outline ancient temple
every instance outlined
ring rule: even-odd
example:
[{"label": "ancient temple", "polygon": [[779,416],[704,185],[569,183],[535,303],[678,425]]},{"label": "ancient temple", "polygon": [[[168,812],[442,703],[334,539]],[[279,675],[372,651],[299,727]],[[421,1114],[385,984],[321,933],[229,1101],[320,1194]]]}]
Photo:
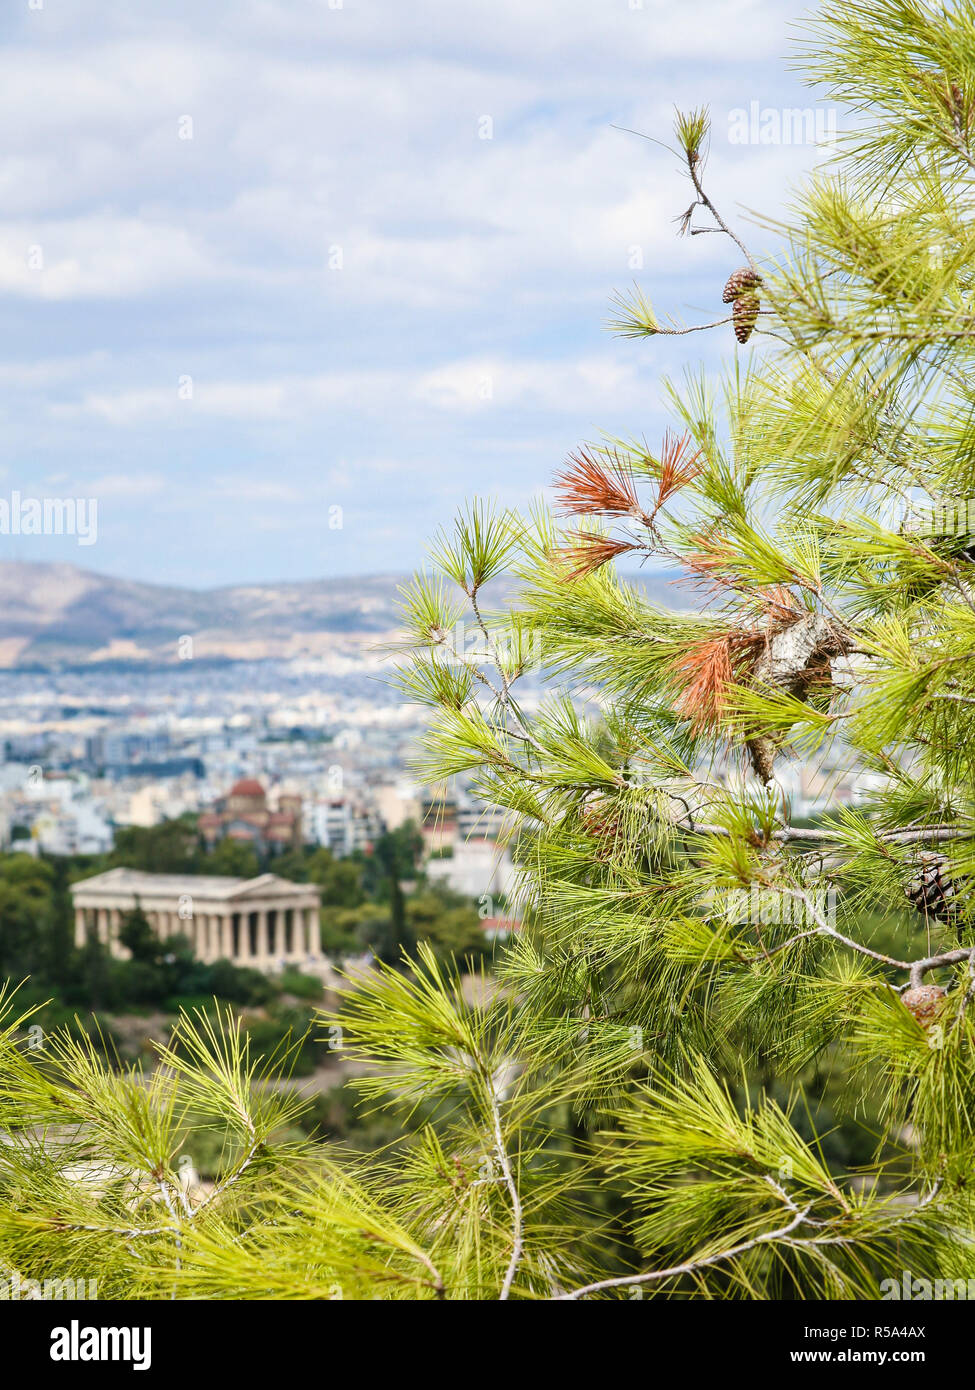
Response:
[{"label": "ancient temple", "polygon": [[269,971],[292,965],[310,965],[322,961],[319,924],[320,895],[317,886],[293,882],[268,873],[250,879],[199,875],[159,874],[118,868],[75,883],[70,889],[75,911],[75,941],[80,947],[92,932],[118,956],[128,954],[117,937],[125,914],[139,907],[161,940],[178,935],[188,938],[198,958],[204,961],[226,958],[238,964]]}]

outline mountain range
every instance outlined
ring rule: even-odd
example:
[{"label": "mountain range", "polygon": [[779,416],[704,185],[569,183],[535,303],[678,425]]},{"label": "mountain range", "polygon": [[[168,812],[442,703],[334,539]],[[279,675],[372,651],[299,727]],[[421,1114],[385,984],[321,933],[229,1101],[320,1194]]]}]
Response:
[{"label": "mountain range", "polygon": [[[194,659],[249,660],[313,658],[362,659],[398,627],[397,597],[404,575],[373,575],[242,585],[200,590],[133,581],[92,572],[72,565],[0,561],[0,669],[61,668],[107,663],[166,664],[185,658],[189,638]],[[640,576],[638,582],[652,600],[673,607],[689,607],[685,595],[660,576]]]}]

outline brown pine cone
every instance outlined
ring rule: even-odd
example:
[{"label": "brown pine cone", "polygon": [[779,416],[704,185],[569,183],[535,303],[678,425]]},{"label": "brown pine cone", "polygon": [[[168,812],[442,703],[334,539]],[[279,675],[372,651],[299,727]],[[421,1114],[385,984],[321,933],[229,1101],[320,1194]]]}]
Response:
[{"label": "brown pine cone", "polygon": [[901,996],[902,1003],[911,1012],[922,1027],[929,1028],[934,1021],[942,1006],[946,993],[942,987],[930,985],[923,985],[906,990]]},{"label": "brown pine cone", "polygon": [[962,904],[957,888],[947,870],[947,859],[939,854],[926,853],[919,857],[917,872],[904,889],[908,899],[918,912],[927,917],[931,917],[950,925],[957,921]]},{"label": "brown pine cone", "polygon": [[732,311],[733,325],[736,338],[740,344],[745,344],[750,337],[756,323],[760,308],[760,302],[758,296],[752,293],[747,293],[735,299]]},{"label": "brown pine cone", "polygon": [[598,793],[590,793],[584,798],[580,812],[580,817],[584,831],[598,843],[597,858],[603,859],[610,854],[620,830],[620,820],[611,799]]},{"label": "brown pine cone", "polygon": [[956,82],[949,82],[936,93],[956,128],[960,130],[966,128],[971,116],[970,105],[966,100],[962,89]]},{"label": "brown pine cone", "polygon": [[744,267],[732,273],[725,285],[722,297],[722,302],[729,305],[745,292],[756,288],[762,284],[762,279],[751,267]]},{"label": "brown pine cone", "polygon": [[774,774],[774,766],[777,747],[773,739],[766,737],[759,737],[749,741],[746,745],[752,768],[763,785],[767,785],[772,781]]}]

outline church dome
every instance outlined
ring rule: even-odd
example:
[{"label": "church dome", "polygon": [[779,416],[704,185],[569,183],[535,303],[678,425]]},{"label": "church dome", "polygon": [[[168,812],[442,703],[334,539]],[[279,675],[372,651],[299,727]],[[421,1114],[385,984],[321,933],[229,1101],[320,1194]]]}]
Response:
[{"label": "church dome", "polygon": [[244,778],[235,783],[229,794],[232,797],[255,798],[265,799],[265,792],[260,782],[252,778]]}]

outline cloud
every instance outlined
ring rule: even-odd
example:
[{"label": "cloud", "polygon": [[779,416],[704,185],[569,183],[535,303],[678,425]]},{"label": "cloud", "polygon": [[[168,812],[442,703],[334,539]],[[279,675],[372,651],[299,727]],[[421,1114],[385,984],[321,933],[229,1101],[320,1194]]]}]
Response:
[{"label": "cloud", "polygon": [[621,407],[632,404],[640,393],[639,374],[635,365],[626,365],[599,357],[571,361],[520,361],[489,359],[450,364],[416,379],[412,392],[417,398],[443,411],[480,411],[525,407],[546,411],[584,411],[601,406],[611,398]]},{"label": "cloud", "polygon": [[646,400],[646,383],[636,365],[599,356],[564,361],[481,358],[450,362],[428,371],[388,370],[383,369],[243,381],[193,381],[190,389],[174,381],[169,388],[153,387],[110,394],[88,394],[78,401],[54,403],[51,410],[57,418],[72,420],[86,415],[122,429],[169,421],[188,424],[196,417],[263,423],[300,421],[333,413],[339,406],[345,411],[419,408],[433,424],[438,414],[502,413],[520,408],[544,412],[585,411],[601,407],[610,399],[622,408]]},{"label": "cloud", "polygon": [[29,225],[0,224],[0,291],[49,300],[94,299],[125,299],[152,291],[170,290],[196,282],[218,283],[223,271],[218,261],[207,257],[186,229],[169,224],[150,224],[134,218],[95,217]]},{"label": "cloud", "polygon": [[[801,0],[467,0],[157,0],[79,0],[6,12],[0,60],[0,293],[8,326],[0,356],[0,412],[6,475],[65,476],[74,491],[100,478],[113,502],[100,526],[100,562],[115,572],[193,582],[200,556],[226,581],[339,569],[406,567],[421,555],[423,537],[468,491],[493,489],[518,502],[543,485],[563,452],[592,429],[655,430],[666,424],[657,378],[704,354],[709,363],[732,346],[727,338],[623,344],[602,330],[610,294],[636,278],[658,307],[690,321],[711,315],[738,254],[721,236],[678,241],[673,220],[690,198],[676,161],[657,145],[613,129],[615,123],[667,140],[674,106],[710,102],[715,116],[709,182],[718,205],[742,227],[741,204],[775,213],[814,149],[731,145],[727,113],[752,101],[793,106],[810,101],[778,61]],[[308,505],[338,496],[350,502],[349,526],[323,549],[306,542],[321,522]],[[356,534],[355,508],[371,519]]]},{"label": "cloud", "polygon": [[166,479],[160,475],[128,473],[130,474],[109,474],[96,477],[87,485],[89,493],[100,500],[117,499],[140,499],[157,496],[166,489]]},{"label": "cloud", "polygon": [[701,63],[714,59],[778,55],[782,6],[775,0],[696,0],[679,8],[666,0],[532,0],[470,0],[462,7],[449,0],[417,0],[411,7],[385,0],[210,0],[204,13],[193,0],[170,0],[166,5],[133,7],[129,0],[78,0],[70,7],[47,6],[44,11],[24,13],[13,37],[25,42],[45,40],[73,46],[100,36],[144,40],[151,44],[184,43],[195,28],[198,40],[231,32],[239,48],[259,52],[364,53],[378,62],[419,47],[441,59],[477,54],[488,66],[497,63],[527,71],[557,67],[561,70],[591,72],[594,63],[614,59],[631,73],[638,63],[694,57]]}]

